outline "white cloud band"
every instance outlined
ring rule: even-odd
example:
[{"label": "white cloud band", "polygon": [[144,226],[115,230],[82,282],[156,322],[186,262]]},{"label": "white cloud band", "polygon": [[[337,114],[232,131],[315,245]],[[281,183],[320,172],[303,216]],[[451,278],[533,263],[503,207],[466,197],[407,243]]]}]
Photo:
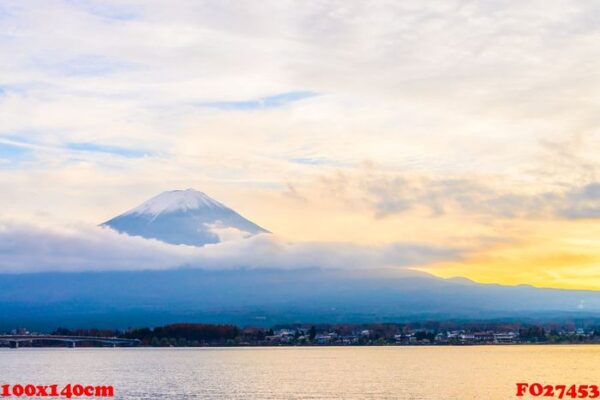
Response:
[{"label": "white cloud band", "polygon": [[108,228],[81,225],[57,228],[47,228],[15,222],[0,222],[0,273],[17,273],[51,271],[74,271],[137,270],[189,267],[212,269],[245,268],[280,268],[285,269],[317,267],[342,269],[347,268],[402,267],[420,265],[439,260],[455,259],[459,254],[459,249],[439,248],[408,243],[401,243],[379,246],[362,246],[345,243],[290,243],[270,234],[261,234],[245,239],[238,235],[231,237],[231,232],[227,232],[229,240],[221,243],[200,247],[171,245],[155,240],[151,240],[120,234]]}]

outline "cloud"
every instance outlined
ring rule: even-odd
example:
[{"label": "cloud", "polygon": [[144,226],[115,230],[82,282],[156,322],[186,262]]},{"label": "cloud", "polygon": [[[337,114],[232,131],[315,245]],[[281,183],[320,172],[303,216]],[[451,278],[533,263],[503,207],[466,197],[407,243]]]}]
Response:
[{"label": "cloud", "polygon": [[370,207],[379,218],[394,214],[400,214],[416,210],[427,210],[431,216],[438,216],[448,213],[456,213],[514,219],[523,218],[600,218],[600,182],[593,182],[556,187],[550,190],[532,192],[530,187],[525,187],[521,183],[486,175],[471,176],[465,175],[457,177],[410,172],[401,173],[379,169],[371,164],[348,173],[338,172],[322,179],[322,191],[332,193],[347,201],[359,201]]},{"label": "cloud", "polygon": [[35,64],[38,68],[42,66],[48,73],[74,77],[88,77],[108,75],[123,71],[131,70],[136,67],[129,63],[97,55],[84,54],[56,63],[51,63],[46,60],[35,60]]},{"label": "cloud", "polygon": [[284,190],[283,195],[289,198],[299,202],[301,203],[305,203],[308,201],[307,198],[302,195],[295,187],[295,186],[290,183],[287,183],[285,192]]},{"label": "cloud", "polygon": [[217,244],[204,246],[201,251],[201,260],[198,265],[210,265],[217,268],[234,268],[242,266],[252,268],[323,268],[346,269],[367,269],[381,267],[407,267],[427,264],[436,261],[460,258],[461,249],[455,248],[427,246],[416,243],[396,243],[388,245],[374,246],[364,246],[346,243],[304,242],[289,242],[275,236],[267,234],[261,234],[241,241],[230,241]]},{"label": "cloud", "polygon": [[251,236],[252,234],[248,232],[232,227],[227,226],[220,221],[213,223],[205,223],[206,228],[218,238],[219,242],[223,242],[235,240],[242,240],[247,238]]},{"label": "cloud", "polygon": [[315,243],[289,242],[270,234],[261,234],[246,239],[244,234],[224,230],[215,225],[214,230],[226,241],[201,247],[173,245],[118,233],[108,228],[82,225],[49,228],[15,222],[0,222],[0,273],[27,273],[47,271],[67,271],[144,270],[176,268],[180,267],[214,269],[249,268],[280,268],[285,269],[306,268],[365,269],[380,267],[407,267],[421,265],[440,260],[456,260],[460,255],[460,249],[428,246],[411,243],[400,243],[378,246],[363,246],[344,243]]},{"label": "cloud", "polygon": [[119,234],[109,229],[83,225],[48,228],[14,222],[0,222],[0,271],[5,273],[36,272],[53,270],[62,271],[114,270],[125,269],[160,269],[180,266],[192,257],[195,249],[179,246],[170,246],[155,240],[147,240]]},{"label": "cloud", "polygon": [[595,182],[584,186],[584,187],[572,190],[566,194],[564,199],[565,207],[558,209],[558,212],[562,215],[568,218],[600,218],[600,182]]}]

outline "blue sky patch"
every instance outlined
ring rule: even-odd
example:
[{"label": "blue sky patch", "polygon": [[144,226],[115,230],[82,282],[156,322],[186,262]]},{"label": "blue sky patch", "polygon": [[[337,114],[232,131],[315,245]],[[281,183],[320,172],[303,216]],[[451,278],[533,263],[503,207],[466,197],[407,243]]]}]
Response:
[{"label": "blue sky patch", "polygon": [[229,110],[247,110],[264,109],[280,107],[290,103],[316,96],[319,94],[311,91],[291,91],[293,92],[288,92],[251,100],[237,101],[226,101],[202,103],[201,105],[205,107]]},{"label": "blue sky patch", "polygon": [[137,14],[134,9],[130,7],[126,7],[122,5],[118,6],[113,6],[100,1],[88,0],[69,0],[69,3],[78,7],[88,13],[102,18],[120,21],[128,21],[137,19]]},{"label": "blue sky patch", "polygon": [[344,166],[350,166],[351,164],[346,162],[338,161],[322,157],[294,157],[286,159],[292,163],[313,166],[320,166],[324,165],[337,166],[341,167]]},{"label": "blue sky patch", "polygon": [[27,158],[32,151],[28,148],[14,144],[0,142],[0,168],[12,167],[19,165],[21,161]]},{"label": "blue sky patch", "polygon": [[115,146],[105,145],[90,143],[69,143],[66,147],[70,150],[98,153],[110,154],[128,158],[138,158],[146,156],[153,155],[149,152],[144,150],[121,147]]},{"label": "blue sky patch", "polygon": [[9,10],[8,6],[0,4],[0,18],[5,18],[10,17],[14,14]]},{"label": "blue sky patch", "polygon": [[60,74],[72,76],[101,76],[133,69],[134,65],[124,61],[99,55],[88,54],[86,55],[82,55],[54,64],[44,66],[51,71]]},{"label": "blue sky patch", "polygon": [[16,158],[21,156],[31,151],[27,148],[23,147],[6,143],[0,143],[0,158]]}]

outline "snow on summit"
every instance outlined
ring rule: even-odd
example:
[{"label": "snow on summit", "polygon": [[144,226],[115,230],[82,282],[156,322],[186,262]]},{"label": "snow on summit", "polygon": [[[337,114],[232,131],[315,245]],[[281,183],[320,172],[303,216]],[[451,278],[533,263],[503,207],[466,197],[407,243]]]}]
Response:
[{"label": "snow on summit", "polygon": [[161,240],[167,243],[200,246],[220,241],[219,232],[226,231],[240,231],[244,237],[260,233],[268,233],[268,231],[245,218],[230,208],[208,196],[204,193],[193,189],[166,191],[150,199],[138,206],[102,224],[119,232],[134,236]]},{"label": "snow on summit", "polygon": [[226,209],[227,207],[221,203],[211,198],[204,193],[193,189],[177,190],[164,192],[152,198],[124,214],[124,215],[133,214],[147,214],[155,217],[163,213],[167,213],[179,211],[185,211],[197,209],[205,207],[213,209],[220,208]]}]

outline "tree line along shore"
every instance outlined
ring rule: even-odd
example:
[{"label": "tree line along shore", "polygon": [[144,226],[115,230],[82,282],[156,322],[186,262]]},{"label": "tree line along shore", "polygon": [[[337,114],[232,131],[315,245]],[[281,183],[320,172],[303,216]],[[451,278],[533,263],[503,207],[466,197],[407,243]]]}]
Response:
[{"label": "tree line along shore", "polygon": [[[457,345],[484,344],[587,344],[600,343],[600,324],[594,321],[536,324],[489,322],[441,322],[430,321],[411,323],[351,324],[298,324],[278,325],[270,328],[254,327],[243,327],[227,324],[180,323],[154,327],[131,328],[125,331],[93,329],[76,329],[58,328],[51,335],[104,337],[138,339],[140,346],[153,347],[242,346],[286,346],[335,345]],[[22,328],[8,333],[37,335]],[[30,346],[57,346],[57,343],[31,343]],[[96,342],[83,343],[82,346],[102,346]]]}]

